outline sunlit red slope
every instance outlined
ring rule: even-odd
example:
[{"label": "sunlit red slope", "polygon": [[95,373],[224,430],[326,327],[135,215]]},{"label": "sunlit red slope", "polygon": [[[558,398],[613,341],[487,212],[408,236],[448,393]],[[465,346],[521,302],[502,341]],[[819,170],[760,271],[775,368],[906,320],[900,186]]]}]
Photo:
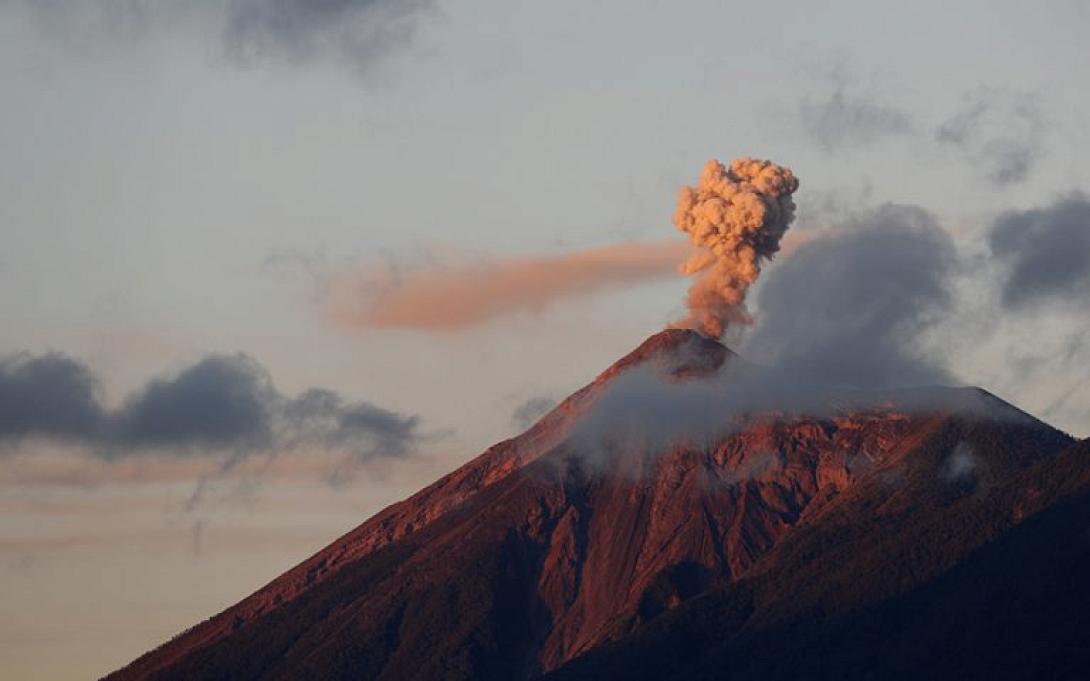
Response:
[{"label": "sunlit red slope", "polygon": [[[1049,493],[1028,491],[985,528],[972,525],[947,546],[917,551],[911,543],[943,536],[932,509],[965,503],[992,489],[1005,489],[1073,444],[1071,439],[982,391],[946,389],[936,409],[867,409],[810,418],[758,414],[708,446],[676,445],[664,451],[587,452],[585,441],[571,436],[571,427],[621,372],[646,362],[657,362],[679,381],[698,379],[734,358],[724,346],[691,331],[669,330],[653,336],[522,435],[495,447],[409,499],[390,507],[227,611],[191,629],[111,676],[117,679],[375,678],[518,679],[554,672],[571,678],[630,677],[670,658],[674,643],[646,660],[637,653],[678,636],[702,644],[685,649],[688,665],[710,654],[735,631],[768,618],[789,618],[792,606],[813,607],[813,599],[837,594],[859,574],[837,570],[857,556],[837,554],[850,544],[879,561],[902,555],[908,570],[879,585],[849,589],[858,604],[894,596],[949,570],[973,549],[1053,503]],[[811,565],[822,565],[821,579],[801,581],[783,578],[780,571],[803,574]],[[720,595],[744,584],[749,598],[744,607]],[[975,457],[967,469],[957,458],[967,449]],[[925,531],[910,520],[928,518]]]}]

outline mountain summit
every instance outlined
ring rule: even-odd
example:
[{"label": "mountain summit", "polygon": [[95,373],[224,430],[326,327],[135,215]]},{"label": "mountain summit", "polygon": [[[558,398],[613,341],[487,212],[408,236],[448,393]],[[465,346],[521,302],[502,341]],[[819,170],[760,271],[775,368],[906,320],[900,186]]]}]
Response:
[{"label": "mountain summit", "polygon": [[[978,389],[934,389],[806,415],[777,412],[739,415],[697,437],[629,438],[634,429],[588,434],[587,421],[638,370],[667,386],[697,386],[715,379],[735,358],[722,344],[691,331],[667,330],[651,337],[519,436],[494,447],[408,499],[389,507],[250,596],[114,673],[110,679],[302,679],[758,678],[883,677],[921,668],[940,678],[1031,669],[1035,654],[1073,665],[1090,660],[1082,627],[1065,626],[1086,619],[1088,592],[1071,570],[1090,558],[1083,519],[1090,508],[1090,450],[1065,435]],[[654,409],[637,412],[639,430],[661,429]],[[1048,621],[1056,610],[1067,619]]]}]

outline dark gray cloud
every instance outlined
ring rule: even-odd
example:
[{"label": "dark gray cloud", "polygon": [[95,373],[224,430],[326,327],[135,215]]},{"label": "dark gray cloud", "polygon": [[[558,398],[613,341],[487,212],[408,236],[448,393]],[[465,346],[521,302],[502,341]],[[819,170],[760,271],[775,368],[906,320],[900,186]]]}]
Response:
[{"label": "dark gray cloud", "polygon": [[97,379],[85,366],[60,354],[47,354],[36,356],[23,354],[0,360],[0,440],[36,436],[47,436],[82,439],[97,436],[103,425],[104,413],[98,398],[99,388]]},{"label": "dark gray cloud", "polygon": [[1050,300],[1073,303],[1085,307],[1090,291],[1090,201],[1085,195],[1076,193],[1059,199],[1053,205],[1029,210],[1007,212],[998,217],[989,235],[989,245],[994,256],[1005,262],[1007,268],[1002,285],[1002,297],[1006,307],[1018,307],[1029,303]]},{"label": "dark gray cloud", "polygon": [[362,402],[346,403],[340,395],[328,390],[314,388],[286,402],[283,413],[288,439],[321,443],[330,448],[353,446],[366,458],[403,456],[418,440],[418,417],[406,416]]},{"label": "dark gray cloud", "polygon": [[744,346],[746,357],[772,367],[795,380],[859,388],[881,388],[949,382],[946,372],[924,358],[920,350],[920,337],[951,308],[950,279],[957,263],[954,244],[929,213],[918,207],[885,205],[857,219],[838,234],[801,245],[796,252],[769,268],[757,296],[757,325]]},{"label": "dark gray cloud", "polygon": [[406,456],[420,441],[418,418],[403,415],[363,402],[349,402],[333,391],[314,388],[292,398],[278,393],[266,369],[247,355],[212,355],[172,376],[153,380],[114,410],[107,410],[100,401],[98,380],[87,366],[61,354],[21,355],[0,362],[0,443],[13,443],[32,436],[84,443],[97,455],[105,457],[158,452],[227,452],[236,458],[252,452],[312,447],[345,451],[360,460]]},{"label": "dark gray cloud", "polygon": [[412,42],[420,17],[434,5],[433,0],[214,0],[202,3],[178,3],[141,0],[9,0],[8,6],[22,6],[45,33],[68,47],[83,50],[95,42],[115,44],[140,40],[154,34],[187,32],[194,40],[202,40],[208,35],[216,35],[223,54],[236,65],[297,64],[319,61],[340,63],[360,72],[368,71],[377,60]]},{"label": "dark gray cloud", "polygon": [[528,399],[517,406],[512,413],[511,419],[512,423],[518,430],[523,431],[529,428],[554,407],[556,406],[557,400],[548,397],[539,396]]},{"label": "dark gray cloud", "polygon": [[939,142],[961,150],[969,162],[982,168],[987,179],[999,186],[1020,182],[1027,179],[1042,152],[1043,116],[1037,98],[1029,93],[1016,93],[993,89],[981,89],[965,95],[961,108],[936,129],[935,137]]},{"label": "dark gray cloud", "polygon": [[257,362],[243,355],[208,357],[171,378],[153,380],[140,392],[129,400],[116,418],[115,434],[121,442],[132,446],[221,447],[254,447],[268,444],[272,438],[271,427],[279,398],[267,373]]},{"label": "dark gray cloud", "polygon": [[912,121],[906,112],[892,105],[881,102],[871,88],[864,87],[843,63],[818,74],[817,81],[820,87],[819,93],[806,95],[799,101],[798,110],[803,131],[824,150],[831,151],[868,145],[884,137],[908,133],[912,128]]}]

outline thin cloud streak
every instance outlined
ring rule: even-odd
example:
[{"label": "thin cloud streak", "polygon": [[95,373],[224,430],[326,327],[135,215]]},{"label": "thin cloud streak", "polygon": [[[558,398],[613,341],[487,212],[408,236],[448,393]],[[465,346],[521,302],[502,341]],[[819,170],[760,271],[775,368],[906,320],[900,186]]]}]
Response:
[{"label": "thin cloud streak", "polygon": [[326,312],[332,321],[347,327],[413,329],[427,331],[449,331],[487,322],[496,318],[523,312],[539,312],[555,302],[587,295],[597,291],[677,276],[677,266],[692,250],[688,244],[678,241],[616,244],[559,255],[518,257],[456,267],[430,266],[406,273],[350,273],[333,277],[329,285]]}]

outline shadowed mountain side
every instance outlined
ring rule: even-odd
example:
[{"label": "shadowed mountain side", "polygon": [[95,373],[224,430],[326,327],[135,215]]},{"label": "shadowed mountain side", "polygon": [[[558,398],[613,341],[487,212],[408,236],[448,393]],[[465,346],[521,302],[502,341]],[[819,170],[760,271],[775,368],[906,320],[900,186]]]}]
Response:
[{"label": "shadowed mountain side", "polygon": [[762,562],[761,572],[734,584],[725,584],[645,625],[628,638],[599,648],[550,675],[548,679],[632,679],[999,678],[1082,678],[1090,661],[1090,585],[1084,577],[1090,564],[1090,537],[1085,526],[1090,514],[1090,441],[1083,441],[1000,482],[992,478],[940,489],[915,503],[906,497],[884,501],[860,488],[819,525],[800,529]]},{"label": "shadowed mountain side", "polygon": [[[501,679],[531,678],[591,653],[567,669],[610,671],[619,658],[595,653],[615,641],[640,641],[667,621],[679,632],[703,622],[676,616],[713,603],[710,622],[728,612],[728,623],[764,631],[820,606],[827,594],[841,610],[888,599],[953,566],[961,557],[1015,521],[979,522],[948,538],[937,519],[977,504],[1071,443],[1071,439],[979,390],[931,389],[926,401],[939,409],[856,408],[822,418],[781,415],[747,416],[704,445],[675,443],[661,452],[624,443],[591,453],[587,439],[571,435],[576,422],[619,374],[652,362],[667,381],[682,382],[717,371],[730,354],[722,345],[693,332],[673,330],[655,335],[516,439],[503,442],[403,503],[395,504],[245,600],[139,659],[110,678],[212,679],[245,678]],[[860,579],[867,565],[894,564],[880,579]],[[729,625],[699,650],[732,640]],[[1031,505],[1018,512],[1030,516],[1039,506]]]}]

